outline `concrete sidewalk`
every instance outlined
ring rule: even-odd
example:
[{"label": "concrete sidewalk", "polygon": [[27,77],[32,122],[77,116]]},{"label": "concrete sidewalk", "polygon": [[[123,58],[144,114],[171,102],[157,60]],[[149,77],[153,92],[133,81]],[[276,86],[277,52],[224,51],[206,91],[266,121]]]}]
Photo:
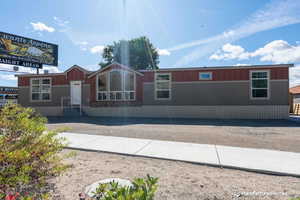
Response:
[{"label": "concrete sidewalk", "polygon": [[157,140],[141,139],[93,135],[72,133],[60,133],[60,136],[65,137],[69,143],[69,148],[72,148],[82,150],[87,150],[109,152],[130,155],[165,159],[183,161],[209,165],[230,168],[247,170],[251,171],[281,175],[288,175],[300,177],[300,153],[298,153],[260,149],[244,148],[216,145],[201,144],[163,141]]}]

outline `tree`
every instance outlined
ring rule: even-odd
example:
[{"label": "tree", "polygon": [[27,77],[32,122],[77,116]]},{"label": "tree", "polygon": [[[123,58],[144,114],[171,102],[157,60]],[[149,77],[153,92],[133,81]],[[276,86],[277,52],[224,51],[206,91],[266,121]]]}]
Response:
[{"label": "tree", "polygon": [[[31,193],[35,195],[41,195],[47,184],[48,178],[58,176],[71,166],[62,162],[63,158],[69,155],[63,155],[59,154],[65,146],[64,139],[57,137],[57,131],[46,131],[46,118],[42,117],[31,108],[24,108],[18,105],[6,105],[0,112],[0,194],[0,198],[13,191],[19,192],[21,196],[26,194],[24,193]],[[42,199],[41,197],[36,199]]]},{"label": "tree", "polygon": [[104,62],[98,63],[102,68],[114,62],[116,62],[130,67],[135,70],[148,69],[158,69],[159,60],[159,56],[157,50],[150,41],[147,37],[144,36],[137,38],[128,41],[126,40],[121,40],[112,44],[114,45],[107,45],[104,49],[102,55]]}]

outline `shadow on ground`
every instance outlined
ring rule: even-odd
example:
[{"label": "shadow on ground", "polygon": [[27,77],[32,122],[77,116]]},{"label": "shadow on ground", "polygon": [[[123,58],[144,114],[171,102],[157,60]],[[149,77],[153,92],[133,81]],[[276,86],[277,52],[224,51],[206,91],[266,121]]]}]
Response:
[{"label": "shadow on ground", "polygon": [[137,124],[158,124],[162,125],[164,124],[168,125],[172,124],[177,125],[201,125],[222,126],[232,126],[255,127],[300,127],[300,119],[292,117],[288,120],[228,120],[206,119],[208,120],[202,119],[197,119],[163,118],[139,118],[105,117],[91,117],[84,116],[80,117],[48,117],[48,124],[71,123],[82,123],[99,125],[112,126],[134,125]]}]

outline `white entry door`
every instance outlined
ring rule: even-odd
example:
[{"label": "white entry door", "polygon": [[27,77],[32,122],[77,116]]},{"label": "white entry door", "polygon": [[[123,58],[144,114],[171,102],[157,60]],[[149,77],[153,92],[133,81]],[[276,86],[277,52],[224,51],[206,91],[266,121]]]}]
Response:
[{"label": "white entry door", "polygon": [[81,81],[72,81],[70,82],[70,86],[71,92],[70,90],[71,96],[71,104],[74,105],[81,105]]}]

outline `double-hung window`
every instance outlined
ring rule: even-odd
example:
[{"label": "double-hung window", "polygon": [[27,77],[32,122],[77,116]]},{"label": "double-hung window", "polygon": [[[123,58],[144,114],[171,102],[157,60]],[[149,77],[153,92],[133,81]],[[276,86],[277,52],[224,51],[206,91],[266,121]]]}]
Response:
[{"label": "double-hung window", "polygon": [[251,77],[251,98],[254,99],[268,99],[269,97],[269,71],[251,71],[250,75]]},{"label": "double-hung window", "polygon": [[34,101],[50,101],[51,99],[51,78],[34,78],[32,79],[31,80],[31,100]]},{"label": "double-hung window", "polygon": [[135,75],[133,72],[122,70],[112,70],[98,75],[97,82],[97,100],[100,101],[123,101],[121,100],[131,101],[135,100]]},{"label": "double-hung window", "polygon": [[155,76],[155,99],[158,100],[170,100],[171,98],[171,74],[169,73],[156,73]]}]

